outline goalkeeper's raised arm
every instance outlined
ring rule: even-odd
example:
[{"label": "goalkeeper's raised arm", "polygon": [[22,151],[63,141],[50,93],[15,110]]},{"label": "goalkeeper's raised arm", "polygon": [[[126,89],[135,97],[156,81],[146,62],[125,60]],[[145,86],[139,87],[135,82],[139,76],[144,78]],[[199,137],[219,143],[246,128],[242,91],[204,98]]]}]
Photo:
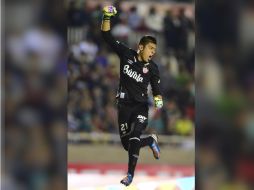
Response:
[{"label": "goalkeeper's raised arm", "polygon": [[115,7],[113,6],[105,6],[103,9],[103,17],[101,26],[101,30],[105,32],[110,30],[110,21],[111,17],[115,16],[117,13],[117,11]]},{"label": "goalkeeper's raised arm", "polygon": [[103,15],[101,27],[102,36],[106,43],[111,46],[112,50],[117,53],[120,58],[123,54],[124,54],[130,51],[130,50],[127,46],[122,43],[118,41],[112,36],[111,31],[111,26],[110,19],[116,15],[117,13],[117,11],[115,7],[113,6],[107,6],[103,8]]}]

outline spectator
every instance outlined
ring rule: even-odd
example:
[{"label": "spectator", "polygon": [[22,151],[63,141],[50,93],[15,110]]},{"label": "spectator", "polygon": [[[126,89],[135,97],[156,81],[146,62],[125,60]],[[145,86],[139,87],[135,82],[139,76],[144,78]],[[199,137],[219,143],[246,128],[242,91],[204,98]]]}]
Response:
[{"label": "spectator", "polygon": [[178,36],[177,29],[178,21],[175,20],[174,15],[173,15],[171,10],[167,10],[166,14],[163,20],[163,25],[165,41],[165,53],[172,53],[176,52],[177,46],[177,40]]},{"label": "spectator", "polygon": [[141,26],[143,18],[139,15],[137,11],[137,7],[136,6],[132,6],[134,7],[131,7],[128,15],[128,25],[132,28],[130,29],[136,30]]},{"label": "spectator", "polygon": [[69,8],[67,12],[68,24],[68,26],[77,27],[82,27],[84,25],[89,25],[90,21],[90,16],[89,12],[85,11],[85,9],[81,8],[77,1],[70,1],[69,6]]},{"label": "spectator", "polygon": [[87,54],[87,58],[89,61],[93,61],[95,58],[98,51],[98,48],[96,44],[92,41],[88,39],[84,41],[83,41],[79,44],[80,52],[83,53]]},{"label": "spectator", "polygon": [[112,34],[120,41],[128,45],[128,38],[131,31],[131,29],[129,25],[128,26],[128,22],[127,17],[123,17],[120,19],[120,23],[116,24],[112,30]]},{"label": "spectator", "polygon": [[174,130],[176,134],[184,136],[188,136],[193,135],[194,129],[194,124],[192,120],[190,120],[186,115],[182,117],[177,120],[174,127]]},{"label": "spectator", "polygon": [[148,14],[145,18],[145,24],[148,29],[152,32],[153,32],[157,33],[162,31],[163,24],[162,21],[162,16],[157,13],[159,12],[157,12],[155,7],[151,7]]},{"label": "spectator", "polygon": [[188,44],[188,38],[189,30],[192,29],[192,24],[190,20],[185,15],[185,10],[184,8],[180,8],[179,12],[179,16],[178,18],[180,23],[177,33],[178,31],[178,53],[179,57],[186,59],[187,48]]},{"label": "spectator", "polygon": [[179,108],[178,108],[175,100],[172,99],[168,101],[165,108],[165,112],[166,116],[165,115],[166,122],[165,120],[166,128],[165,130],[166,134],[173,134],[174,132],[174,128],[172,128],[176,125],[176,121],[180,118],[181,114]]}]

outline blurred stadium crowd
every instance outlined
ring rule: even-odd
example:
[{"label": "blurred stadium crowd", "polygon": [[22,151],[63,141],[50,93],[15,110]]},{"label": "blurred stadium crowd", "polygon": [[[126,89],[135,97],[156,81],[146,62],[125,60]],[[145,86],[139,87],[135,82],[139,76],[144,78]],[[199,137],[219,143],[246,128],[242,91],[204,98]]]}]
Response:
[{"label": "blurred stadium crowd", "polygon": [[[164,2],[162,4],[154,2],[150,5],[145,5],[138,2],[134,4],[126,1],[117,1],[113,4],[117,8],[118,14],[112,20],[112,33],[116,39],[121,41],[131,48],[136,49],[138,41],[142,35],[149,34],[156,36],[158,40],[158,49],[155,61],[159,67],[161,79],[161,85],[164,101],[164,108],[160,111],[156,111],[153,107],[153,103],[152,96],[149,100],[150,106],[149,119],[149,129],[157,131],[159,134],[178,135],[194,135],[195,93],[194,80],[194,8],[192,4],[174,4],[171,2]],[[118,133],[117,114],[115,103],[115,97],[118,86],[119,60],[115,53],[111,51],[110,47],[106,45],[101,36],[100,29],[102,14],[102,7],[107,4],[97,1],[81,3],[79,1],[70,1],[67,12],[68,16],[68,42],[69,46],[68,65],[68,130],[73,132],[77,131]]]},{"label": "blurred stadium crowd", "polygon": [[237,1],[234,3],[226,0],[222,1],[206,1],[196,1],[196,35],[197,39],[196,44],[196,103],[196,169],[197,185],[196,189],[253,189],[254,175],[254,166],[253,161],[254,151],[253,147],[254,143],[253,98],[254,81],[253,74],[253,62],[254,58],[253,54],[254,40],[253,36],[254,28],[253,22],[254,14],[254,6],[253,1]]},{"label": "blurred stadium crowd", "polygon": [[2,25],[4,30],[2,34],[2,42],[4,46],[2,49],[2,89],[1,93],[2,97],[2,136],[1,140],[2,144],[1,163],[1,189],[9,190],[42,189],[60,190],[65,189],[67,177],[66,172],[67,153],[66,148],[66,108],[67,86],[66,76],[67,70],[65,58],[65,39],[63,5],[59,5],[56,1],[9,1],[4,3],[4,17],[2,21]]}]

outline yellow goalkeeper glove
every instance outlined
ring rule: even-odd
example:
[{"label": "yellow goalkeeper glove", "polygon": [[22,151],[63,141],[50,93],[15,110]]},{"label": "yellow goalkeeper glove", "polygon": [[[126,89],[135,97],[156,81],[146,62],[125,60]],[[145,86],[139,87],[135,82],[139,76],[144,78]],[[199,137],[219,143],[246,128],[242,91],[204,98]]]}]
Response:
[{"label": "yellow goalkeeper glove", "polygon": [[156,108],[162,108],[163,104],[163,101],[161,97],[157,96],[155,96],[154,99],[154,103]]},{"label": "yellow goalkeeper glove", "polygon": [[109,19],[117,14],[117,11],[115,7],[113,6],[105,6],[103,9],[103,20],[109,20]]}]

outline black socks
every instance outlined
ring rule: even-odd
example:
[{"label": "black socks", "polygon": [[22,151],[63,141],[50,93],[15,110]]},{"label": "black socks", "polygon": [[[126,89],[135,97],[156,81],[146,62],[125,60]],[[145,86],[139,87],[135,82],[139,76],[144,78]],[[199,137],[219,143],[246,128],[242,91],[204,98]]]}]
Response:
[{"label": "black socks", "polygon": [[129,175],[130,173],[133,177],[134,175],[135,168],[138,160],[139,155],[140,145],[141,141],[140,138],[136,137],[133,137],[129,139],[129,152],[128,150],[129,156],[128,171]]}]

